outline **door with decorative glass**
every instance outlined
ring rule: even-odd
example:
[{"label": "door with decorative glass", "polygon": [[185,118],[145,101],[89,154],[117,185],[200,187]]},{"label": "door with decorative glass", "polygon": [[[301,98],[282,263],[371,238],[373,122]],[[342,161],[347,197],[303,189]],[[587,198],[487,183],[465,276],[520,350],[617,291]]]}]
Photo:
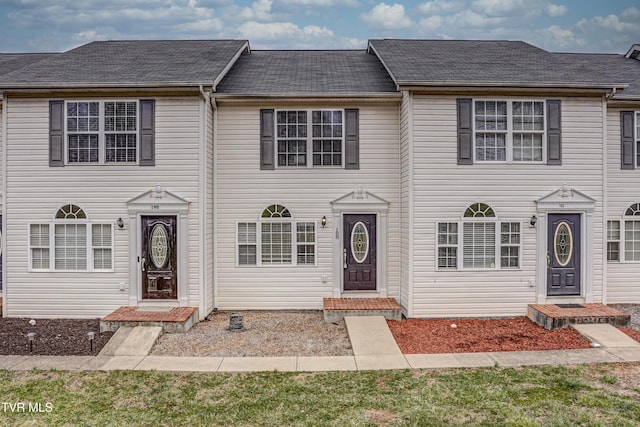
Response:
[{"label": "door with decorative glass", "polygon": [[344,291],[376,291],[376,214],[345,214],[343,220],[343,228],[344,232],[343,249]]},{"label": "door with decorative glass", "polygon": [[580,283],[581,253],[581,239],[580,214],[549,214],[548,219],[547,274],[547,296],[571,296],[580,295],[581,291]]},{"label": "door with decorative glass", "polygon": [[142,293],[143,299],[177,299],[177,272],[176,245],[177,239],[176,216],[142,216],[141,220],[142,240],[141,266],[142,272]]}]

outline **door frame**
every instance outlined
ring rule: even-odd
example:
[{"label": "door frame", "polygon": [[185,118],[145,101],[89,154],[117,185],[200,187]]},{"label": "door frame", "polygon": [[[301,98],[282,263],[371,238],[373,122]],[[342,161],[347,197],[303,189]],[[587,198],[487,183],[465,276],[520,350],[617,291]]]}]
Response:
[{"label": "door frame", "polygon": [[[536,201],[537,208],[536,212],[537,220],[537,251],[536,304],[569,303],[592,303],[594,299],[593,290],[593,279],[592,275],[594,262],[594,238],[593,234],[594,226],[595,199],[588,196],[564,184],[560,189]],[[547,296],[547,256],[549,252],[548,243],[548,214],[576,214],[580,216],[580,251],[581,255],[580,264],[581,289],[580,295],[562,296]]]},{"label": "door frame", "polygon": [[[134,306],[188,306],[188,215],[189,202],[164,190],[159,186],[155,189],[147,192],[127,202],[129,215],[128,222],[125,226],[129,233],[129,305]],[[177,299],[157,300],[142,299],[142,280],[140,256],[142,252],[142,216],[176,216],[177,237],[176,242],[177,270]]]},{"label": "door frame", "polygon": [[[332,228],[333,248],[333,297],[337,298],[344,297],[388,297],[388,284],[387,265],[388,253],[387,246],[388,212],[389,202],[360,188],[331,202],[333,214]],[[376,291],[344,291],[343,254],[344,228],[343,224],[344,214],[374,214],[376,218]]]}]

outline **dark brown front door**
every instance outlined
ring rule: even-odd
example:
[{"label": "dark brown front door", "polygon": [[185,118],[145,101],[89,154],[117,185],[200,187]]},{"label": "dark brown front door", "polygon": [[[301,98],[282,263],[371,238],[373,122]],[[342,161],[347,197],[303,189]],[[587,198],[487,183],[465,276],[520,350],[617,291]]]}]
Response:
[{"label": "dark brown front door", "polygon": [[143,299],[177,299],[177,259],[176,254],[177,230],[175,216],[143,216],[141,220],[142,238],[141,266],[142,270],[142,293]]},{"label": "dark brown front door", "polygon": [[344,291],[364,290],[376,291],[376,215],[372,214],[345,215],[343,225],[344,234],[343,251],[344,285]]},{"label": "dark brown front door", "polygon": [[580,214],[549,214],[548,220],[547,287],[547,296],[559,296],[580,295],[581,291],[580,286],[581,237]]}]

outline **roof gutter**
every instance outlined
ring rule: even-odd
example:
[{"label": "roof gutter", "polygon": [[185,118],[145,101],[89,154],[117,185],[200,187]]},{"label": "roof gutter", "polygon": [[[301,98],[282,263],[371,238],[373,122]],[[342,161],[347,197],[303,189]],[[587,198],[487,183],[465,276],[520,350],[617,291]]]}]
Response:
[{"label": "roof gutter", "polygon": [[501,88],[516,89],[520,88],[535,89],[545,89],[549,88],[556,89],[588,89],[611,90],[612,88],[619,89],[624,89],[630,86],[626,83],[612,83],[608,84],[590,83],[569,83],[547,82],[516,82],[508,83],[497,81],[403,81],[397,82],[403,89],[438,88],[488,88]]},{"label": "roof gutter", "polygon": [[402,98],[402,94],[398,92],[391,92],[377,93],[373,92],[361,93],[321,93],[295,92],[277,93],[253,94],[231,94],[217,93],[215,97],[218,100],[223,101],[236,99],[237,100],[248,100],[271,99],[285,100],[294,99],[316,100],[339,99],[351,99],[355,98],[362,99],[382,99],[399,100]]}]

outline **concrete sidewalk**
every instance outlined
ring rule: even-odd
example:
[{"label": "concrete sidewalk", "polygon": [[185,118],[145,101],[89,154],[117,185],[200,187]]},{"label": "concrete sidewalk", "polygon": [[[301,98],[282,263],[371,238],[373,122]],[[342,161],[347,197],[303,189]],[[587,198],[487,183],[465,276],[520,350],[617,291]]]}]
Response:
[{"label": "concrete sidewalk", "polygon": [[532,366],[541,365],[569,365],[603,363],[640,362],[640,348],[616,347],[573,350],[561,350],[517,352],[469,353],[443,354],[410,354],[398,356],[390,363],[388,355],[313,357],[202,357],[138,356],[0,356],[0,369],[15,370],[50,369],[74,371],[91,370],[143,370],[176,371],[230,372],[291,371],[360,371],[384,369],[425,369]]},{"label": "concrete sidewalk", "polygon": [[402,354],[382,317],[346,317],[345,321],[354,352],[354,356],[310,357],[182,357],[158,356],[140,354],[127,342],[127,350],[110,349],[111,355],[85,356],[0,356],[0,369],[16,370],[49,369],[76,371],[87,370],[143,370],[221,372],[298,371],[360,371],[386,369],[424,369],[531,366],[540,365],[568,365],[602,363],[640,362],[640,345],[610,325],[580,325],[574,329],[580,330],[593,341],[600,344],[601,348],[571,350],[439,354]]}]

